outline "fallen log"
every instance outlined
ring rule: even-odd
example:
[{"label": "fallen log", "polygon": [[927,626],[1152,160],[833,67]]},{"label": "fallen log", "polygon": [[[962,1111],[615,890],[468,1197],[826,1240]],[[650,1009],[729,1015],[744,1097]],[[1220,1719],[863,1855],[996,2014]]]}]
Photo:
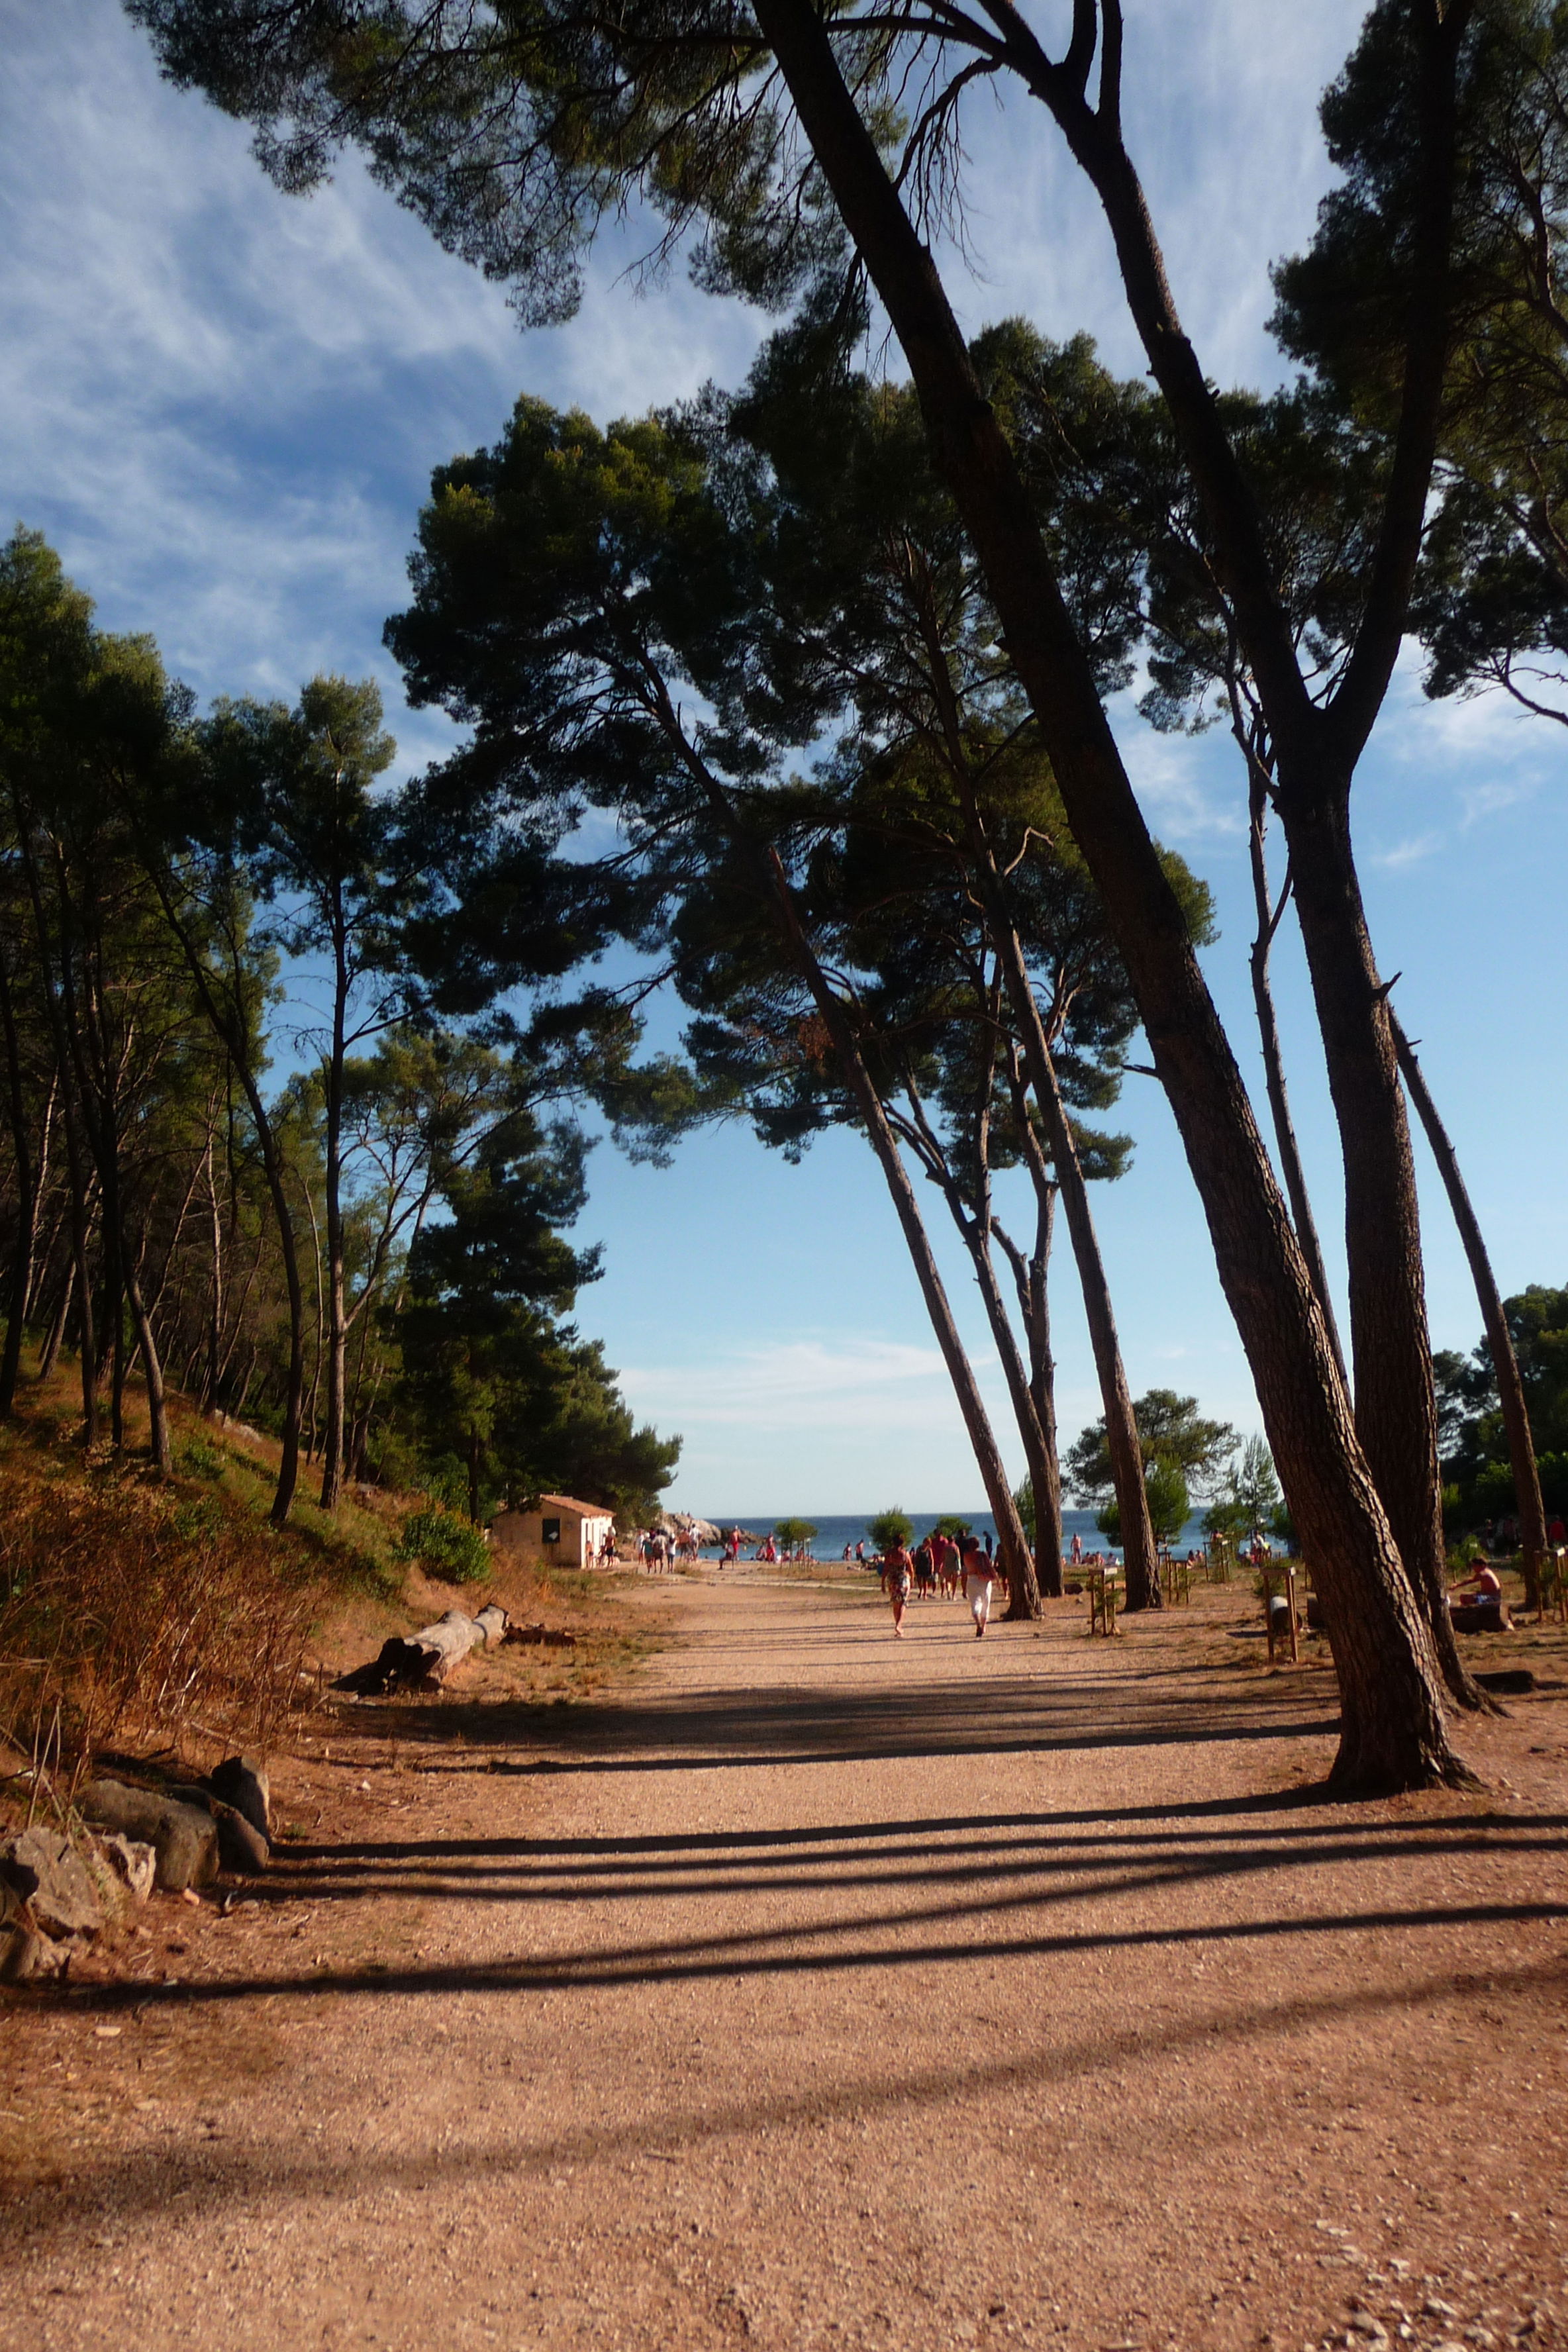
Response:
[{"label": "fallen log", "polygon": [[574,1648],[577,1637],[568,1630],[546,1628],[542,1622],[529,1626],[509,1625],[502,1637],[503,1644],[533,1645],[541,1644],[566,1648]]},{"label": "fallen log", "polygon": [[384,1696],[398,1688],[438,1688],[474,1647],[500,1645],[508,1625],[507,1612],[492,1602],[472,1619],[455,1607],[436,1622],[407,1637],[391,1637],[375,1659],[335,1680],[332,1688],[367,1696]]}]

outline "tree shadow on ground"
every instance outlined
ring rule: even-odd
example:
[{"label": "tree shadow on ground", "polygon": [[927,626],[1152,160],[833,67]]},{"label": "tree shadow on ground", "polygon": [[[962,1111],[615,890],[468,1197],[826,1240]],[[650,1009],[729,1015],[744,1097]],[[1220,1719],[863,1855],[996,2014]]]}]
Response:
[{"label": "tree shadow on ground", "polygon": [[1568,1960],[1556,1958],[1488,1969],[1446,1967],[1349,1989],[1276,1990],[1218,2013],[1207,2004],[1196,2014],[1161,2021],[1142,2010],[1120,2028],[1056,2037],[1047,2048],[986,2060],[966,2050],[947,2067],[921,2067],[771,2093],[766,2098],[718,2104],[670,2098],[634,2122],[593,2121],[526,2137],[509,2131],[488,2140],[483,2126],[401,2155],[379,2148],[351,2157],[237,2138],[121,2152],[105,2160],[73,2165],[69,2178],[42,2185],[0,2207],[0,2247],[21,2252],[37,2229],[41,2206],[55,2227],[171,2210],[172,2199],[196,2192],[204,2200],[250,2206],[320,2200],[348,2200],[367,2190],[428,2190],[441,2182],[537,2185],[556,2170],[610,2158],[670,2162],[719,2140],[745,2139],[841,2115],[859,2123],[880,2111],[940,2110],[951,2101],[998,2090],[1035,2103],[1130,2064],[1140,2069],[1226,2043],[1252,2063],[1276,2063],[1293,2036],[1336,2023],[1426,2012],[1481,1995],[1541,2004],[1546,2031],[1561,2002]]},{"label": "tree shadow on ground", "polygon": [[692,1696],[677,1692],[633,1701],[533,1704],[445,1696],[426,1701],[366,1701],[342,1711],[333,1730],[351,1738],[557,1750],[527,1760],[541,1769],[638,1772],[814,1762],[828,1763],[1332,1736],[1338,1725],[1332,1678],[1309,1669],[1291,1680],[1237,1679],[1203,1699],[1170,1688],[1170,1675],[1079,1675],[1055,1683],[1027,1675],[900,1688],[803,1685],[784,1689],[740,1684]]}]

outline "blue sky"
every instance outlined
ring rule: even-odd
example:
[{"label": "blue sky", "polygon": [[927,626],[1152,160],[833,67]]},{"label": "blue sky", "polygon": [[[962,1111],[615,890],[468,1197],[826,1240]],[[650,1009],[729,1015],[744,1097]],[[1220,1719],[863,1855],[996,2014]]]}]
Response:
[{"label": "blue sky", "polygon": [[[145,47],[111,0],[0,0],[0,511],[46,530],[110,627],[148,629],[196,692],[292,692],[317,668],[378,676],[409,768],[441,747],[443,722],[405,710],[379,633],[405,595],[404,566],[432,467],[493,436],[521,389],[606,418],[742,375],[767,322],[670,278],[638,290],[636,224],[594,258],[584,310],[567,328],[520,333],[500,293],[446,256],[353,163],[308,203],[277,194],[252,163],[244,130],[160,84]],[[639,1411],[687,1440],[675,1498],[704,1511],[976,1507],[981,1489],[869,1152],[838,1136],[789,1169],[736,1129],[695,1139],[668,1171],[630,1168],[600,1148],[583,1232],[605,1243],[606,1276],[581,1301]],[[1412,663],[1390,700],[1358,784],[1356,826],[1374,940],[1458,1143],[1505,1288],[1568,1278],[1568,1119],[1563,1091],[1564,736],[1493,703],[1426,704]],[[1267,383],[1280,373],[1266,334],[1268,262],[1304,240],[1327,178],[1314,105],[1360,21],[1354,0],[1133,0],[1128,10],[1129,123],[1188,328],[1215,378]],[[1089,329],[1114,367],[1139,372],[1100,222],[1040,112],[984,103],[968,123],[975,274],[952,280],[967,324],[1024,310],[1051,335]],[[1118,1119],[1139,1139],[1133,1172],[1096,1202],[1133,1386],[1178,1385],[1247,1429],[1258,1415],[1163,1097],[1133,1078]],[[1153,824],[1215,887],[1222,935],[1206,965],[1249,1080],[1258,1072],[1245,961],[1251,923],[1237,760],[1222,738],[1157,739],[1128,710],[1117,723]],[[1287,925],[1277,973],[1296,1110],[1324,1235],[1337,1263],[1337,1153],[1297,948]],[[1440,1196],[1423,1168],[1429,1287],[1436,1343],[1470,1346],[1479,1320]],[[1069,1436],[1099,1409],[1067,1259],[1053,1286],[1063,1431]],[[1007,1452],[1004,1398],[963,1265],[937,1235]]]}]

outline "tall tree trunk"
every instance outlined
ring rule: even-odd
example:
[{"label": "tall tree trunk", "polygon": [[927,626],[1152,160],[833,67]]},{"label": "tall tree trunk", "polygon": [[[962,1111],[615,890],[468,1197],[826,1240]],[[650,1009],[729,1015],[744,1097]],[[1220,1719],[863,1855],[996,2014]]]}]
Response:
[{"label": "tall tree trunk", "polygon": [[29,1251],[29,1285],[24,1319],[32,1320],[64,1217],[58,1213],[48,1235],[40,1247],[38,1234],[50,1177],[51,1145],[58,1099],[58,1078],[51,1075],[46,1096],[35,1178],[35,1214]]},{"label": "tall tree trunk", "polygon": [[1162,1602],[1158,1554],[1149,1511],[1141,1443],[1086,1184],[1008,897],[979,803],[929,575],[920,567],[911,578],[952,780],[959,797],[1003,986],[1057,1172],[1080,1280],[1103,1407],[1113,1483],[1121,1523],[1127,1611],[1158,1608]]},{"label": "tall tree trunk", "polygon": [[222,1223],[213,1171],[213,1137],[209,1129],[205,1152],[205,1171],[207,1185],[212,1270],[209,1296],[206,1370],[201,1401],[203,1409],[209,1412],[216,1407],[223,1351],[224,1310],[224,1257]]},{"label": "tall tree trunk", "polygon": [[1055,1396],[1055,1364],[1052,1351],[1048,1284],[1058,1192],[1028,1114],[1027,1100],[1015,1047],[1009,1081],[1014,1101],[1015,1118],[1036,1200],[1036,1237],[1034,1249],[1026,1267],[1016,1255],[1013,1259],[1031,1356],[1031,1381],[1042,1430],[1046,1433],[1054,1481],[1052,1506],[1058,1548],[1051,1590],[1052,1597],[1061,1597],[1063,1539],[1059,1465],[1060,1453]]},{"label": "tall tree trunk", "polygon": [[331,1039],[326,1071],[325,1107],[325,1177],[327,1235],[328,1407],[320,1500],[322,1509],[334,1513],[340,1501],[342,1480],[346,1405],[347,1327],[344,1232],[342,1195],[342,1140],[345,1048],[344,1030],[348,984],[341,902],[334,933],[334,985]]},{"label": "tall tree trunk", "polygon": [[14,1415],[35,1244],[38,1180],[27,1121],[19,1036],[4,941],[0,941],[0,1025],[3,1029],[6,1066],[6,1099],[17,1185],[16,1228],[4,1346],[0,1355],[0,1421]]},{"label": "tall tree trunk", "polygon": [[775,912],[784,944],[821,1017],[879,1164],[911,1256],[930,1319],[952,1384],[997,1530],[1002,1568],[1009,1581],[1010,1605],[1021,1592],[1027,1615],[1041,1613],[1033,1559],[991,1423],[956,1324],[899,1145],[843,1003],[829,983],[804,930],[782,862],[773,846],[765,846],[746,828],[723,786],[690,741],[661,681],[639,675],[637,682],[668,743],[705,798],[722,831],[749,866]]},{"label": "tall tree trunk", "polygon": [[37,1377],[40,1382],[47,1381],[54,1370],[63,1342],[78,1278],[78,1266],[75,1256],[68,1256],[58,1306],[49,1328],[40,1358]]},{"label": "tall tree trunk", "polygon": [[[64,855],[56,857],[61,914],[63,997],[67,1030],[101,1194],[105,1284],[112,1336],[111,1440],[117,1451],[124,1444],[124,1391],[127,1364],[123,1316],[129,1307],[142,1367],[148,1408],[150,1453],[156,1470],[167,1475],[172,1461],[161,1365],[129,1243],[122,1181],[120,1106],[116,1078],[98,982],[102,963],[100,940],[82,956],[84,1001],[79,1020],[69,945],[71,919]],[[98,1068],[95,1081],[83,1035],[85,1023]]]},{"label": "tall tree trunk", "polygon": [[1328,1335],[1342,1376],[1345,1367],[1323,1257],[1291,1116],[1269,973],[1270,950],[1292,888],[1289,870],[1277,904],[1271,901],[1266,857],[1267,787],[1255,750],[1242,740],[1249,772],[1249,845],[1257,927],[1249,959],[1254,1002],[1259,1032],[1266,1084],[1280,1169],[1303,1256],[1320,1304]]},{"label": "tall tree trunk", "polygon": [[162,1365],[150,1318],[143,1301],[139,1277],[133,1267],[122,1234],[121,1246],[125,1295],[140,1354],[148,1404],[151,1455],[155,1468],[165,1476],[172,1471],[172,1453]]},{"label": "tall tree trunk", "polygon": [[89,1252],[89,1229],[86,1162],[80,1126],[82,1107],[75,1086],[71,1056],[34,844],[31,821],[19,798],[14,795],[16,823],[34,917],[41,980],[54,1050],[66,1145],[72,1244],[80,1340],[80,1369],[83,1412],[81,1443],[86,1449],[97,1444],[99,1434],[99,1364]]},{"label": "tall tree trunk", "polygon": [[1343,1790],[1419,1786],[1470,1777],[1450,1743],[1429,1625],[1414,1596],[1360,1444],[1321,1312],[1231,1052],[1196,961],[1186,924],[1139,808],[1006,439],[980,388],[930,252],[921,243],[838,71],[826,26],[806,0],[758,0],[757,16],[838,208],[910,365],[934,457],[970,532],[994,600],[1011,657],[1040,725],[1074,835],[1102,896],[1205,1208],[1220,1277],[1252,1370],[1273,1454],[1323,1597],[1342,1696],[1341,1744],[1332,1779]]},{"label": "tall tree trunk", "polygon": [[1047,1276],[1054,1188],[1037,1212],[1036,1249],[1027,1259],[1000,1225],[994,1229],[1014,1274],[1029,1353],[1029,1391],[1041,1439],[1043,1477],[1030,1476],[1035,1505],[1037,1571],[1043,1597],[1062,1598],[1064,1547],[1058,1445],[1054,1391],[1054,1364],[1050,1350]]},{"label": "tall tree trunk", "polygon": [[787,944],[827,1030],[882,1170],[915,1269],[931,1322],[954,1389],[997,1531],[1002,1568],[1010,1584],[1009,1615],[1039,1616],[1040,1605],[1035,1566],[989,1418],[957,1327],[899,1145],[842,1003],[829,984],[800,924],[781,861],[773,851],[766,853],[774,901]]},{"label": "tall tree trunk", "polygon": [[1038,1054],[1029,1055],[1031,1085],[1040,1109],[1078,1270],[1102,1402],[1123,1546],[1128,1611],[1161,1606],[1158,1553],[1150,1518],[1141,1443],[1119,1341],[1110,1288],[1099,1246],[1082,1168],[1042,1030]]},{"label": "tall tree trunk", "polygon": [[304,1308],[295,1228],[287,1193],[286,1171],[277,1135],[251,1064],[241,1005],[237,949],[226,925],[222,927],[229,957],[232,996],[228,1005],[220,1003],[212,974],[176,904],[169,874],[156,850],[141,843],[142,860],[190,972],[205,1015],[239,1079],[251,1114],[278,1234],[288,1296],[289,1336],[279,1468],[268,1519],[277,1528],[288,1520],[298,1483],[304,1392]]},{"label": "tall tree trunk", "polygon": [[1419,1213],[1413,1157],[1384,986],[1378,980],[1351,847],[1347,782],[1331,796],[1322,792],[1316,761],[1307,789],[1297,791],[1281,748],[1279,804],[1290,855],[1294,890],[1339,1129],[1345,1175],[1345,1222],[1356,1429],[1408,1575],[1425,1608],[1443,1676],[1457,1701],[1472,1708],[1490,1706],[1458,1658],[1448,1606],[1436,1443],[1436,1414],[1424,1294]]},{"label": "tall tree trunk", "polygon": [[1522,1539],[1527,1604],[1534,1610],[1541,1606],[1542,1571],[1547,1548],[1546,1522],[1532,1436],[1520,1368],[1483,1235],[1464,1181],[1456,1153],[1410,1044],[1391,1008],[1390,1018],[1400,1070],[1441,1175],[1474,1281],[1496,1376],[1516,1491]]},{"label": "tall tree trunk", "polygon": [[[1035,1577],[1041,1593],[1051,1590],[1050,1568],[1054,1558],[1057,1585],[1060,1580],[1059,1482],[1056,1482],[1054,1459],[1039,1420],[1036,1400],[997,1279],[984,1224],[964,1203],[959,1186],[945,1169],[940,1173],[928,1162],[928,1169],[942,1192],[969,1255],[1004,1374],[1036,1502]],[[1038,1615],[1021,1592],[1010,1594],[1008,1615],[1016,1619]],[[1053,1483],[1057,1483],[1058,1503],[1053,1527],[1049,1498]]]}]

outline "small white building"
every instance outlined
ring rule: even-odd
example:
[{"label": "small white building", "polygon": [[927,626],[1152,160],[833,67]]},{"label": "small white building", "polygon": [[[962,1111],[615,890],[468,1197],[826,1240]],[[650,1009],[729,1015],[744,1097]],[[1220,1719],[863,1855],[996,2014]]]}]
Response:
[{"label": "small white building", "polygon": [[527,1564],[582,1568],[596,1564],[604,1542],[613,1527],[613,1515],[603,1507],[563,1496],[544,1495],[533,1509],[503,1511],[492,1521],[490,1531],[492,1549]]}]

